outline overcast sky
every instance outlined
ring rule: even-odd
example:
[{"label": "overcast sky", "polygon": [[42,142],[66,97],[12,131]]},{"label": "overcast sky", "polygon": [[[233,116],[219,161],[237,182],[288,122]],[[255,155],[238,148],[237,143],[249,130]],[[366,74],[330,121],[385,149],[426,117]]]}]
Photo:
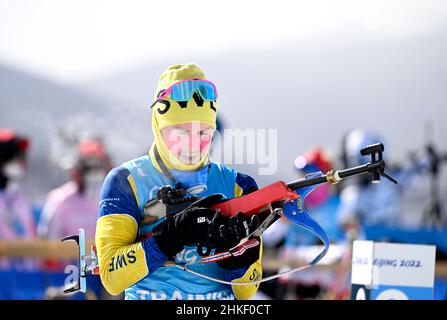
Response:
[{"label": "overcast sky", "polygon": [[324,41],[334,41],[338,38],[353,36],[357,31],[366,32],[369,37],[409,37],[430,32],[441,25],[447,24],[447,2],[443,0],[435,1],[418,0],[368,1],[355,0],[337,1],[260,1],[236,1],[228,0],[219,2],[206,0],[171,1],[49,0],[0,0],[0,61],[27,70],[64,82],[84,81],[128,68],[143,63],[187,55],[211,55],[263,47],[281,46],[286,48],[290,43],[308,43]]}]

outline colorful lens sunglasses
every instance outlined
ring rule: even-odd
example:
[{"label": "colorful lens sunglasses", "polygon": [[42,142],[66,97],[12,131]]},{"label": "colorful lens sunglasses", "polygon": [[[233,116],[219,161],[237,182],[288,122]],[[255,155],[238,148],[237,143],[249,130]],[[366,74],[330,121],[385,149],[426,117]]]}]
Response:
[{"label": "colorful lens sunglasses", "polygon": [[186,79],[177,82],[172,85],[166,89],[161,91],[158,95],[158,97],[150,107],[151,108],[158,102],[168,96],[173,100],[178,101],[189,101],[192,97],[196,90],[203,100],[208,101],[213,101],[217,99],[218,93],[216,86],[211,82],[207,80],[199,79]]}]

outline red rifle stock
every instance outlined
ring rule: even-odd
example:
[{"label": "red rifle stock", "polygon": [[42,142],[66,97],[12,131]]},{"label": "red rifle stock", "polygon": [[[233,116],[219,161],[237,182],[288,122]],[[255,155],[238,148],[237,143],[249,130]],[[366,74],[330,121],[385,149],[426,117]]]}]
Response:
[{"label": "red rifle stock", "polygon": [[298,198],[297,194],[288,188],[284,182],[279,181],[246,195],[228,200],[211,206],[212,209],[219,210],[221,214],[228,217],[233,216],[240,212],[247,216],[251,216],[259,213],[268,208],[272,203],[280,201],[288,202]]}]

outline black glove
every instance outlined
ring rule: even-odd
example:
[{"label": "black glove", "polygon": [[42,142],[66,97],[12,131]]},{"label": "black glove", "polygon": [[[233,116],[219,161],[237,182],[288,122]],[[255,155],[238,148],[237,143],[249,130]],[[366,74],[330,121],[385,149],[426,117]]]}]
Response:
[{"label": "black glove", "polygon": [[[255,215],[247,217],[241,212],[230,218],[225,217],[217,213],[214,217],[209,228],[208,241],[209,245],[216,248],[216,253],[223,252],[235,246],[244,238],[245,238],[259,226],[259,218]],[[226,269],[235,269],[249,266],[258,260],[260,248],[258,244],[258,246],[248,249],[241,256],[228,258],[217,262],[218,265]]]},{"label": "black glove", "polygon": [[212,209],[200,207],[190,207],[176,214],[167,216],[166,220],[154,227],[152,235],[159,248],[168,258],[172,257],[182,250],[185,245],[193,245],[199,243],[206,243],[208,236],[208,230],[212,219],[215,215],[216,211]]},{"label": "black glove", "polygon": [[259,226],[259,218],[255,215],[247,218],[241,211],[237,215],[229,218],[217,213],[214,216],[209,227],[208,236],[208,244],[212,247],[222,249],[229,249],[235,246],[244,238],[245,238]]}]

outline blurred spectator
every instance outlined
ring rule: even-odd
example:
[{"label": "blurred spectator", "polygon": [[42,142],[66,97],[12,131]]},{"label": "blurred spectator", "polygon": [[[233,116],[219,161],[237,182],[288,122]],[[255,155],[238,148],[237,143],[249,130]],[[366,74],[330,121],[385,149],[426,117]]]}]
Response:
[{"label": "blurred spectator", "polygon": [[77,158],[74,165],[70,171],[70,181],[59,187],[51,191],[48,195],[42,211],[42,216],[38,228],[38,236],[53,239],[60,239],[68,235],[77,234],[79,228],[85,228],[86,239],[94,239],[95,230],[98,208],[99,195],[103,180],[108,172],[111,168],[111,162],[103,144],[99,139],[88,139],[80,142],[78,146]]},{"label": "blurred spectator", "polygon": [[[43,238],[55,239],[59,240],[65,236],[79,234],[79,228],[84,228],[86,240],[94,240],[99,201],[99,196],[104,178],[112,167],[109,155],[100,139],[82,139],[78,144],[75,159],[71,160],[70,175],[70,180],[61,186],[49,192],[43,207],[41,218],[38,227],[38,235]],[[77,294],[69,299],[89,299],[94,292],[94,298],[106,299],[110,298],[103,288],[99,277],[92,277],[87,280],[89,289],[88,297]],[[77,264],[79,261],[64,261],[52,259],[46,259],[45,264],[46,270],[57,271],[63,270],[67,264]],[[60,292],[66,287],[62,286],[49,286],[44,294],[46,299],[70,298]]]},{"label": "blurred spectator", "polygon": [[[338,218],[339,222],[345,229],[358,228],[358,224],[377,224],[390,226],[397,224],[400,211],[399,194],[399,188],[387,181],[379,184],[371,184],[369,175],[366,174],[353,177],[343,182],[343,187],[340,194],[341,203]],[[377,134],[367,132],[357,129],[349,132],[344,138],[342,148],[342,157],[345,168],[363,165],[370,161],[370,157],[360,155],[360,150],[369,145],[382,142],[384,144],[383,138]],[[386,153],[383,153],[384,159],[386,161]]]},{"label": "blurred spectator", "polygon": [[[22,190],[20,184],[26,177],[27,164],[26,157],[30,142],[27,138],[16,134],[14,131],[6,129],[0,129],[0,239],[22,239],[35,237],[35,224],[33,218],[31,206],[26,196]],[[0,259],[0,267],[5,268],[15,267],[13,269],[27,269],[32,266],[30,261],[19,259]]]},{"label": "blurred spectator", "polygon": [[[304,256],[308,256],[311,251],[317,254],[320,250],[315,251],[314,245],[320,244],[320,240],[310,232],[282,217],[266,230],[263,235],[263,241],[266,246],[275,246],[280,247],[279,252],[282,258],[288,260],[300,259]],[[270,288],[265,285],[261,288],[266,290],[265,292],[274,298],[291,299],[301,299],[316,298],[330,286],[334,278],[333,272],[329,270],[319,270],[310,268],[287,276],[280,277],[274,287],[271,283]],[[344,238],[343,231],[337,227],[336,214],[339,203],[339,199],[336,188],[329,184],[322,184],[308,195],[304,200],[304,204],[308,213],[317,221],[326,232],[331,242],[338,242]],[[327,154],[320,147],[297,157],[295,161],[295,167],[301,177],[320,171],[325,174],[334,167]],[[274,296],[278,294],[282,296]]]},{"label": "blurred spectator", "polygon": [[[336,214],[339,204],[339,197],[336,188],[330,184],[324,183],[311,192],[304,200],[304,204],[308,212],[322,227],[326,232],[331,242],[336,242],[343,238],[342,230],[337,227]],[[320,148],[318,148],[307,152],[303,155],[296,158],[295,163],[295,167],[302,176],[320,171],[324,174],[333,169],[333,164],[328,155]],[[289,232],[286,235],[285,246],[295,247],[299,245],[318,244],[319,242],[318,238],[304,229],[294,225],[294,228],[289,228]]]},{"label": "blurred spectator", "polygon": [[[342,230],[337,227],[336,214],[339,203],[339,197],[334,187],[329,184],[322,184],[310,193],[304,200],[304,204],[308,212],[322,227],[327,233],[330,240],[334,242],[341,239],[343,236]],[[303,228],[295,224],[290,222],[285,218],[281,218],[266,230],[263,235],[263,240],[266,245],[274,245],[283,242],[286,247],[295,248],[300,245],[310,245],[319,243],[319,239],[311,233]],[[321,148],[317,148],[297,157],[295,161],[295,167],[302,178],[308,174],[320,171],[326,173],[333,168],[332,162],[327,155]]]},{"label": "blurred spectator", "polygon": [[[359,237],[363,237],[361,231],[363,226],[369,226],[374,225],[388,227],[400,227],[402,215],[401,208],[401,194],[406,191],[410,190],[415,178],[428,170],[427,161],[414,161],[410,165],[398,167],[391,165],[386,152],[383,155],[386,165],[386,171],[398,181],[398,185],[394,184],[383,178],[379,184],[371,183],[369,175],[360,175],[343,181],[340,193],[340,205],[338,213],[338,220],[341,226],[347,230],[355,230]],[[381,142],[384,143],[384,139],[379,134],[357,129],[351,131],[344,137],[343,141],[342,156],[345,167],[352,167],[362,165],[369,162],[370,158],[365,156],[361,156],[360,150],[369,145]]]}]

